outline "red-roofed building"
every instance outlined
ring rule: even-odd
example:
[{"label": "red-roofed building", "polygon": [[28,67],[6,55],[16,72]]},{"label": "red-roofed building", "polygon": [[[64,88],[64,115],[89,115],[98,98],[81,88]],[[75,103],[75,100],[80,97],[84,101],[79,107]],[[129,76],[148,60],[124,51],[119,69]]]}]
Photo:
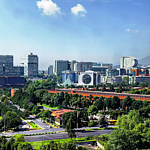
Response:
[{"label": "red-roofed building", "polygon": [[56,120],[54,121],[61,125],[62,123],[62,117],[64,113],[70,112],[74,112],[74,110],[65,109],[62,109],[58,110],[53,110],[51,115],[53,120]]},{"label": "red-roofed building", "polygon": [[74,112],[74,110],[62,109],[58,110],[56,110],[52,111],[52,112],[51,116],[55,116],[62,119],[62,115],[67,112]]}]

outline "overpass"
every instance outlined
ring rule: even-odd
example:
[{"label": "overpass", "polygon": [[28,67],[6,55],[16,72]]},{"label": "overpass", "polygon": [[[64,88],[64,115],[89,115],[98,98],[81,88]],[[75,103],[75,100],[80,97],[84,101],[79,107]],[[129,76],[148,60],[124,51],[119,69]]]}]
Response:
[{"label": "overpass", "polygon": [[81,96],[86,96],[87,98],[90,94],[94,97],[95,96],[99,97],[101,96],[109,98],[111,98],[115,96],[117,96],[121,99],[123,99],[127,97],[127,96],[131,96],[130,97],[135,99],[136,100],[140,99],[141,100],[143,101],[146,100],[149,102],[150,102],[150,95],[134,94],[118,93],[113,92],[109,92],[93,91],[80,90],[76,89],[57,89],[57,88],[53,90],[46,90],[50,93],[55,93],[53,94],[58,93],[62,92],[60,91],[64,92],[67,92],[69,94],[81,94]]}]

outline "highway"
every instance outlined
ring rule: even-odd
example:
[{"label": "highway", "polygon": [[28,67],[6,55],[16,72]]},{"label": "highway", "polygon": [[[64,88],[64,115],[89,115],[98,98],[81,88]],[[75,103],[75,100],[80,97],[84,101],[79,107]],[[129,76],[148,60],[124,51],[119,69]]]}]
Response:
[{"label": "highway", "polygon": [[[44,141],[50,140],[61,139],[67,139],[68,137],[67,133],[66,132],[64,133],[50,134],[43,135],[29,136],[25,136],[25,141],[29,142]],[[95,130],[97,131],[92,131],[80,132],[78,133],[78,137],[92,136],[96,135],[107,134],[111,134],[109,133],[113,132],[113,130]]]}]

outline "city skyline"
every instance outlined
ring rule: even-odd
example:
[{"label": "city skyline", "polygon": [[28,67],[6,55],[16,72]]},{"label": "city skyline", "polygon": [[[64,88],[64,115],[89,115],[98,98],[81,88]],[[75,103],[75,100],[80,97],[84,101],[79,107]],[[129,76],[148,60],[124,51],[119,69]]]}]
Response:
[{"label": "city skyline", "polygon": [[0,51],[1,55],[14,55],[14,65],[20,65],[20,57],[31,52],[39,56],[39,69],[47,69],[49,65],[54,65],[55,60],[68,60],[87,61],[113,63],[119,62],[121,56],[132,56],[138,59],[140,59],[150,54],[149,48],[150,46],[150,22],[149,18],[150,10],[149,11],[150,2],[145,0],[80,0],[76,1],[66,0],[39,0],[35,1],[27,0],[26,1],[18,0],[11,1],[5,0],[0,1],[0,13],[2,14],[0,18],[0,35],[1,33],[0,42],[1,40]]}]

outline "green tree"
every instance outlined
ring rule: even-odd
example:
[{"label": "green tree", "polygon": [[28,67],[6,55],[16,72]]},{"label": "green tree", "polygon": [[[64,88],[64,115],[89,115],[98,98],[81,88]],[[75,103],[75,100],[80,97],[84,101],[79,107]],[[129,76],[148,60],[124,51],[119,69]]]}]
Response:
[{"label": "green tree", "polygon": [[103,108],[103,103],[102,99],[98,98],[100,99],[95,101],[94,106],[95,106],[99,109],[97,110],[102,110]]},{"label": "green tree", "polygon": [[82,96],[81,101],[82,108],[88,108],[91,103],[90,104],[89,100],[84,97],[83,98]]},{"label": "green tree", "polygon": [[114,92],[115,91],[114,86],[113,84],[110,84],[110,92]]},{"label": "green tree", "polygon": [[106,85],[104,83],[102,86],[102,91],[106,91]]},{"label": "green tree", "polygon": [[148,106],[148,102],[149,101],[145,100],[143,102],[143,107],[144,107]]},{"label": "green tree", "polygon": [[98,111],[98,108],[96,106],[92,105],[88,108],[88,110],[87,111],[89,115],[96,115]]},{"label": "green tree", "polygon": [[130,106],[132,106],[132,104],[134,100],[134,99],[129,96],[127,96],[127,97],[123,99],[123,108],[127,107],[129,109]]},{"label": "green tree", "polygon": [[114,96],[111,100],[111,107],[112,109],[116,109],[120,107],[120,98],[118,96]]},{"label": "green tree", "polygon": [[32,113],[35,114],[39,113],[39,106],[35,105],[34,106],[32,109]]},{"label": "green tree", "polygon": [[132,106],[133,108],[137,110],[142,107],[142,101],[140,100],[135,100],[137,101],[133,101]]},{"label": "green tree", "polygon": [[20,118],[15,112],[7,111],[6,115],[4,116],[6,124],[5,126],[6,130],[12,128],[18,127],[22,122],[22,120]]},{"label": "green tree", "polygon": [[68,135],[72,140],[72,137],[76,137],[74,128],[75,126],[74,122],[75,123],[73,120],[74,120],[73,116],[74,116],[72,112],[70,115],[70,117],[67,122],[65,129],[68,133]]},{"label": "green tree", "polygon": [[105,98],[104,101],[104,106],[103,104],[104,108],[105,110],[107,106],[108,110],[111,108],[111,98]]},{"label": "green tree", "polygon": [[134,111],[130,111],[128,115],[123,115],[118,117],[116,125],[120,126],[119,127],[119,128],[123,129],[132,130],[137,124],[138,126],[138,124],[143,122],[143,119],[141,117],[139,112],[135,110]]},{"label": "green tree", "polygon": [[5,149],[5,145],[7,141],[6,137],[4,136],[0,136],[0,149],[6,150]]},{"label": "green tree", "polygon": [[126,85],[130,84],[129,83],[129,76],[125,77],[123,77],[123,81],[124,80]]},{"label": "green tree", "polygon": [[13,136],[15,140],[15,143],[20,142],[25,142],[24,135],[20,134],[17,134],[13,135]]},{"label": "green tree", "polygon": [[99,98],[96,96],[95,96],[93,97],[93,101],[95,101]]},{"label": "green tree", "polygon": [[62,76],[58,76],[57,79],[57,81],[59,84],[62,83]]},{"label": "green tree", "polygon": [[122,129],[124,130],[116,130],[112,132],[109,136],[107,144],[105,144],[105,150],[131,150],[140,149],[141,147],[140,143],[141,144],[140,140],[141,142],[140,136],[137,132],[130,130],[126,130]]},{"label": "green tree", "polygon": [[9,141],[7,141],[5,145],[6,149],[6,150],[10,150],[12,145],[16,142],[15,141],[14,137],[11,137]]},{"label": "green tree", "polygon": [[76,143],[72,141],[70,141],[67,143],[66,150],[76,150]]},{"label": "green tree", "polygon": [[89,96],[89,101],[91,102],[93,97],[91,93]]},{"label": "green tree", "polygon": [[27,142],[23,142],[19,143],[17,150],[33,150],[31,144]]}]

